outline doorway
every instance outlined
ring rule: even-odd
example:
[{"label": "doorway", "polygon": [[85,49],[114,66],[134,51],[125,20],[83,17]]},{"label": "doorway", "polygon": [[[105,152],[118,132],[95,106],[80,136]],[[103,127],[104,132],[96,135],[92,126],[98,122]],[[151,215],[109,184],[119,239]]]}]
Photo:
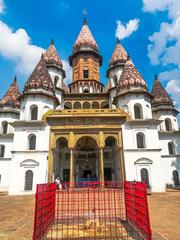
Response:
[{"label": "doorway", "polygon": [[180,184],[179,178],[179,174],[177,170],[174,170],[173,172],[173,176],[174,186],[179,186]]},{"label": "doorway", "polygon": [[146,183],[146,187],[149,188],[150,188],[149,179],[149,174],[147,169],[146,168],[142,168],[141,171],[141,181]]},{"label": "doorway", "polygon": [[29,170],[25,172],[25,185],[24,190],[30,190],[28,191],[32,190],[33,182],[33,172],[30,170]]}]

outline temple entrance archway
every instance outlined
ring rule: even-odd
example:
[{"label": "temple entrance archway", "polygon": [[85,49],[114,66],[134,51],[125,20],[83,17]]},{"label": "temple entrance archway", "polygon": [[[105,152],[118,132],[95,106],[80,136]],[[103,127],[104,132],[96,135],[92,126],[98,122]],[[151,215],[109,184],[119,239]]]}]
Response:
[{"label": "temple entrance archway", "polygon": [[54,169],[54,179],[58,176],[59,176],[61,180],[68,182],[69,182],[70,174],[70,150],[68,147],[68,142],[66,138],[62,137],[61,137],[57,139],[56,142],[54,153],[54,159],[53,157],[54,165],[53,163]]},{"label": "temple entrance archway", "polygon": [[99,155],[98,146],[96,140],[92,137],[88,136],[84,136],[77,140],[74,152],[74,167],[75,175],[74,173],[75,179],[75,181],[94,181],[99,180]]}]

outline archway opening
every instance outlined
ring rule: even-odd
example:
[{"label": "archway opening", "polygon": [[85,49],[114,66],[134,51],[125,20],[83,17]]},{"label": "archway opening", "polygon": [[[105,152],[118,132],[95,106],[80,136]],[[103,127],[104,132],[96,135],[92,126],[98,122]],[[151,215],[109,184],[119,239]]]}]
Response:
[{"label": "archway opening", "polygon": [[33,174],[32,170],[27,170],[25,173],[25,183],[24,190],[31,191],[33,186]]},{"label": "archway opening", "polygon": [[82,137],[77,141],[74,153],[74,172],[75,180],[76,182],[87,181],[95,181],[99,180],[100,173],[99,166],[99,153],[97,144],[95,139],[91,137],[87,136],[83,136],[85,137]]},{"label": "archway opening", "polygon": [[172,174],[173,174],[173,179],[174,185],[175,187],[180,185],[180,183],[179,174],[177,170],[174,170]]},{"label": "archway opening", "polygon": [[66,138],[62,137],[61,137],[57,139],[55,148],[53,152],[53,156],[54,164],[53,163],[54,168],[53,172],[54,174],[53,178],[55,179],[58,175],[62,181],[69,182],[70,174],[70,151],[68,147],[68,142]]},{"label": "archway opening", "polygon": [[141,181],[142,181],[146,183],[146,187],[149,188],[150,188],[149,178],[149,174],[147,169],[146,168],[142,168],[140,172],[141,174]]},{"label": "archway opening", "polygon": [[117,148],[117,143],[116,139],[112,136],[108,136],[105,141],[104,156],[104,180],[107,181],[120,181],[121,179],[121,175],[120,171],[121,169],[120,158],[120,154],[118,146]]}]

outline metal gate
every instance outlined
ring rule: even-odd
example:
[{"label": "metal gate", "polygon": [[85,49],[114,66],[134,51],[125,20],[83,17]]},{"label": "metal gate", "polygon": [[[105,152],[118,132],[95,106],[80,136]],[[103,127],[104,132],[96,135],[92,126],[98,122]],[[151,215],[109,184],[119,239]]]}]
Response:
[{"label": "metal gate", "polygon": [[108,182],[102,185],[100,182],[92,183],[84,183],[76,183],[73,188],[67,183],[63,183],[63,190],[57,191],[55,184],[47,184],[37,185],[34,225],[34,231],[33,240],[40,240],[45,239],[50,240],[69,239],[93,239],[91,240],[100,239],[122,240],[143,239],[151,240],[151,232],[148,212],[146,187],[145,183],[139,182]]}]

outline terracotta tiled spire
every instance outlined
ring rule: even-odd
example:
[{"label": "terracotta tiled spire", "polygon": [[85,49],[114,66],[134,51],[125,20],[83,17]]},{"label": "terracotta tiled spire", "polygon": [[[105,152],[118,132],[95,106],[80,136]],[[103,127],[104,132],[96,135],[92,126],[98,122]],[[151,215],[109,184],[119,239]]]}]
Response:
[{"label": "terracotta tiled spire", "polygon": [[77,38],[73,47],[73,51],[79,50],[82,47],[87,47],[91,48],[96,51],[98,51],[98,46],[89,28],[87,24],[86,18],[85,17],[83,24],[83,25],[79,34]]},{"label": "terracotta tiled spire", "polygon": [[62,62],[59,56],[55,47],[54,42],[55,41],[51,40],[51,43],[49,47],[44,54],[44,59],[47,64],[54,64],[62,68],[63,66]]},{"label": "terracotta tiled spire", "polygon": [[8,90],[0,101],[0,106],[5,106],[20,107],[20,103],[17,99],[20,95],[20,93],[16,78],[16,75],[14,79],[14,80],[11,84]]},{"label": "terracotta tiled spire", "polygon": [[41,59],[30,76],[25,85],[24,89],[24,93],[32,89],[41,89],[46,91],[54,95],[55,92],[53,83],[47,69],[45,61],[43,55],[42,55]]},{"label": "terracotta tiled spire", "polygon": [[120,41],[121,40],[117,39],[117,43],[111,58],[109,64],[109,66],[114,65],[117,63],[125,63],[128,59],[128,55],[126,51],[120,43]]},{"label": "terracotta tiled spire", "polygon": [[118,88],[119,90],[125,88],[133,86],[136,87],[142,87],[146,89],[147,89],[147,86],[145,81],[134,65],[131,60],[128,60],[125,65],[122,73],[118,82]]},{"label": "terracotta tiled spire", "polygon": [[162,85],[158,78],[156,74],[155,75],[155,79],[151,94],[152,94],[153,98],[152,103],[152,105],[161,105],[166,104],[164,105],[169,105],[173,106],[173,102],[169,95],[165,89]]}]

